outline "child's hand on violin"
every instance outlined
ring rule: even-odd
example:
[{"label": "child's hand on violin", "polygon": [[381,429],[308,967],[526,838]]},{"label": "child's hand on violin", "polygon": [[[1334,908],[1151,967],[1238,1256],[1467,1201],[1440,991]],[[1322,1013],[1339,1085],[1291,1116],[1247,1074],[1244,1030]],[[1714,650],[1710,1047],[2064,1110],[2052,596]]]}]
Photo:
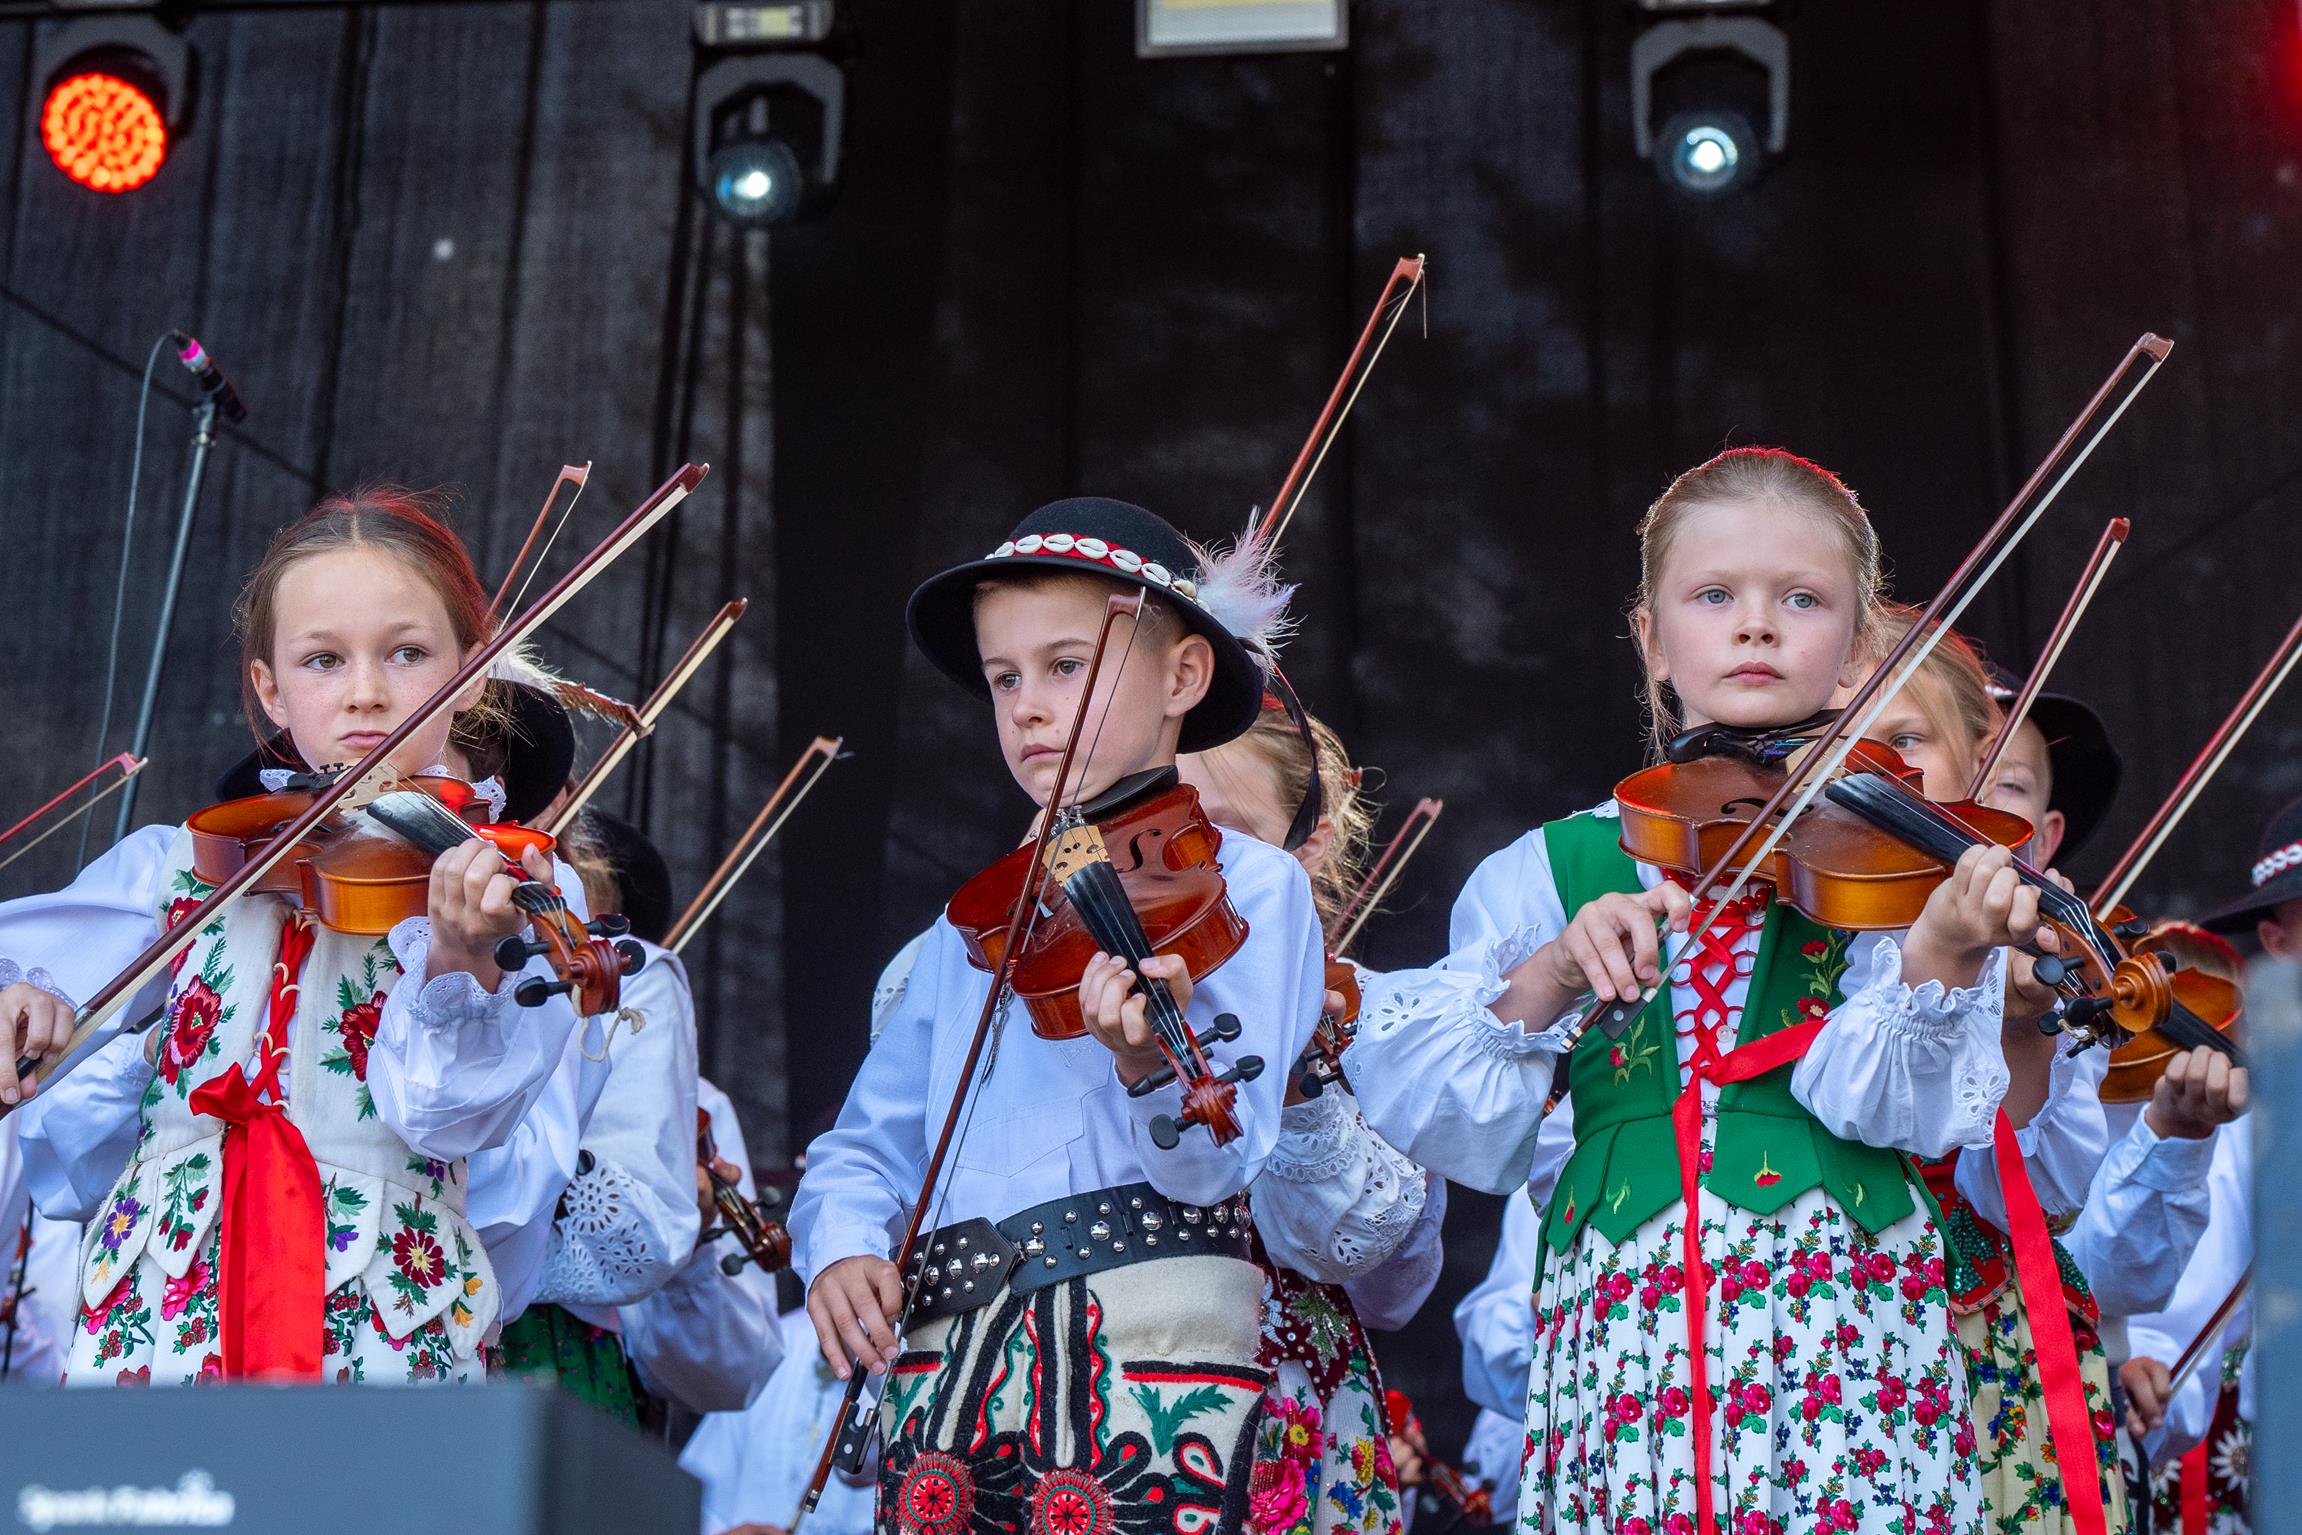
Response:
[{"label": "child's hand on violin", "polygon": [[75,1008],[53,994],[29,983],[19,982],[0,989],[0,1102],[11,1106],[34,1095],[36,1085],[28,1076],[19,1080],[15,1067],[20,1058],[46,1061],[62,1054],[73,1032]]},{"label": "child's hand on violin", "polygon": [[[484,989],[493,992],[503,976],[493,957],[494,946],[504,937],[523,931],[532,920],[512,902],[519,882],[508,870],[501,853],[490,843],[474,839],[451,848],[434,862],[427,902],[432,944],[428,969],[433,977],[460,970],[470,973]],[[523,867],[530,878],[549,885],[554,875],[548,856],[531,847],[523,855]]]},{"label": "child's hand on violin", "polygon": [[1913,987],[1935,979],[1948,989],[1974,985],[1991,951],[2001,946],[2038,944],[2041,940],[2038,892],[2020,881],[2007,848],[1992,846],[1970,848],[1931,895],[1903,945],[1903,979]]},{"label": "child's hand on violin", "polygon": [[2250,1099],[2250,1079],[2246,1067],[2232,1065],[2229,1056],[2208,1046],[2200,1046],[2171,1058],[2157,1081],[2144,1115],[2153,1133],[2163,1138],[2202,1139],[2246,1112]]},{"label": "child's hand on violin", "polygon": [[807,1307],[825,1361],[842,1382],[852,1377],[854,1362],[861,1362],[872,1375],[880,1374],[894,1363],[899,1351],[893,1323],[902,1310],[902,1287],[896,1265],[884,1259],[861,1254],[828,1265],[817,1277],[809,1293]]},{"label": "child's hand on violin", "polygon": [[1693,904],[1682,887],[1667,881],[1639,894],[1609,893],[1592,900],[1575,913],[1563,931],[1510,973],[1505,993],[1492,1007],[1502,1020],[1546,1027],[1587,990],[1603,1002],[1636,999],[1662,984],[1664,955],[1658,920],[1674,935],[1687,931]]},{"label": "child's hand on violin", "polygon": [[[1079,990],[1081,1009],[1090,1033],[1113,1053],[1121,1081],[1130,1086],[1165,1063],[1148,1015],[1148,1001],[1138,987],[1136,970],[1117,956],[1096,953],[1085,968]],[[1143,964],[1143,974],[1164,982],[1179,1011],[1188,1009],[1194,986],[1182,959],[1172,955],[1155,955]]]}]

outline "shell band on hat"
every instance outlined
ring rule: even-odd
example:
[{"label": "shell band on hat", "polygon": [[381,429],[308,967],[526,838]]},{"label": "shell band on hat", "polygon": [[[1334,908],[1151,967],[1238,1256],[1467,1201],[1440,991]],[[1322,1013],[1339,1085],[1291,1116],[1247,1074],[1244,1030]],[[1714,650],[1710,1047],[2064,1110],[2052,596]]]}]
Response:
[{"label": "shell band on hat", "polygon": [[1059,532],[1045,535],[1033,534],[1005,543],[984,557],[991,560],[1034,555],[1054,555],[1106,566],[1130,576],[1139,576],[1153,585],[1188,600],[1197,601],[1200,592],[1197,583],[1189,577],[1177,576],[1155,561],[1149,561],[1129,549],[1116,547],[1097,537]]},{"label": "shell band on hat", "polygon": [[2293,869],[2302,868],[2302,842],[2295,842],[2269,852],[2254,864],[2251,871],[2251,883],[2256,888],[2260,888],[2281,874]]}]

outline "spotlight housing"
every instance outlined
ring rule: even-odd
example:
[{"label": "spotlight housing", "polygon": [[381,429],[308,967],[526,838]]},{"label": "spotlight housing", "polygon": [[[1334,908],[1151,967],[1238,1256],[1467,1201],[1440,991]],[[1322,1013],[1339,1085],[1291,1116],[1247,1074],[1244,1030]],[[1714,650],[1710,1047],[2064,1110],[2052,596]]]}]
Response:
[{"label": "spotlight housing", "polygon": [[784,225],[822,212],[837,199],[843,130],[845,79],[839,67],[817,53],[763,52],[719,58],[698,74],[692,132],[699,187],[720,215],[743,225]]},{"label": "spotlight housing", "polygon": [[[1789,43],[1781,29],[1758,16],[1708,14],[1656,22],[1637,35],[1631,53],[1633,143],[1639,155],[1651,161],[1667,187],[1690,198],[1713,198],[1747,186],[1786,149],[1789,113]],[[1759,102],[1750,76],[1754,65],[1764,80],[1764,140],[1752,121]],[[1658,95],[1666,96],[1667,117],[1659,135],[1654,129]]]},{"label": "spotlight housing", "polygon": [[187,113],[189,57],[183,39],[148,17],[89,18],[61,28],[45,42],[34,62],[34,77],[42,86],[33,108],[32,131],[56,168],[73,182],[102,194],[123,194],[144,185],[160,172]]}]

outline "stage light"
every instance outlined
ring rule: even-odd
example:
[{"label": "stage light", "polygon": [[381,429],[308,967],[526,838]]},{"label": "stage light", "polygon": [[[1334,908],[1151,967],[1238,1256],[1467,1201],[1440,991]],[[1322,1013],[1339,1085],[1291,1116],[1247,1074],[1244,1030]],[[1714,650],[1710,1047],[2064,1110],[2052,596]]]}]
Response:
[{"label": "stage light", "polygon": [[147,184],[163,167],[185,110],[187,54],[181,39],[148,17],[90,19],[62,28],[42,46],[33,75],[44,87],[36,118],[39,141],[54,165],[73,182],[103,194],[125,193]]},{"label": "stage light", "polygon": [[1739,113],[1687,111],[1674,115],[1657,137],[1654,153],[1666,181],[1688,194],[1707,197],[1724,194],[1754,176],[1763,164],[1763,152],[1749,123]]},{"label": "stage light", "polygon": [[[1789,44],[1781,29],[1756,16],[1704,14],[1692,20],[1666,20],[1647,27],[1634,41],[1631,54],[1633,137],[1638,154],[1650,160],[1667,186],[1690,198],[1713,198],[1749,185],[1787,145],[1789,103]],[[1658,95],[1668,115],[1660,132],[1654,131]],[[1766,124],[1763,140],[1754,123],[1754,116],[1762,107]],[[1645,8],[1660,9],[1670,0],[1641,0]],[[1752,67],[1763,77],[1763,99]]]},{"label": "stage light", "polygon": [[769,51],[722,58],[708,65],[696,79],[693,152],[699,186],[719,215],[744,225],[784,225],[823,211],[837,197],[845,81],[839,67],[815,53]]}]

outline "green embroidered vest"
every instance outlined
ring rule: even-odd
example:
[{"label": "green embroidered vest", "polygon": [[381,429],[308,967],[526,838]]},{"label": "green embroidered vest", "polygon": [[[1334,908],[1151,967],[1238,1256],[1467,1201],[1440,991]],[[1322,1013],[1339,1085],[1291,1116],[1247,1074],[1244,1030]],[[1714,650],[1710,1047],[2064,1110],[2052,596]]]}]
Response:
[{"label": "green embroidered vest", "polygon": [[[1682,1198],[1671,1112],[1681,1084],[1669,986],[1664,986],[1618,1041],[1591,1029],[1568,1062],[1576,1144],[1550,1203],[1543,1232],[1554,1251],[1569,1249],[1586,1221],[1615,1244]],[[1818,1185],[1863,1229],[1876,1233],[1913,1211],[1916,1176],[1899,1153],[1837,1138],[1817,1123],[1790,1093],[1791,1065],[1720,1089],[1712,1164],[1701,1183],[1732,1205],[1760,1214],[1775,1212]],[[1738,1046],[1822,1014],[1837,1002],[1852,934],[1824,928],[1777,902],[1763,928],[1736,1039]],[[1586,812],[1543,827],[1558,897],[1569,914],[1603,893],[1641,891],[1636,864],[1618,845],[1615,821]]]}]

